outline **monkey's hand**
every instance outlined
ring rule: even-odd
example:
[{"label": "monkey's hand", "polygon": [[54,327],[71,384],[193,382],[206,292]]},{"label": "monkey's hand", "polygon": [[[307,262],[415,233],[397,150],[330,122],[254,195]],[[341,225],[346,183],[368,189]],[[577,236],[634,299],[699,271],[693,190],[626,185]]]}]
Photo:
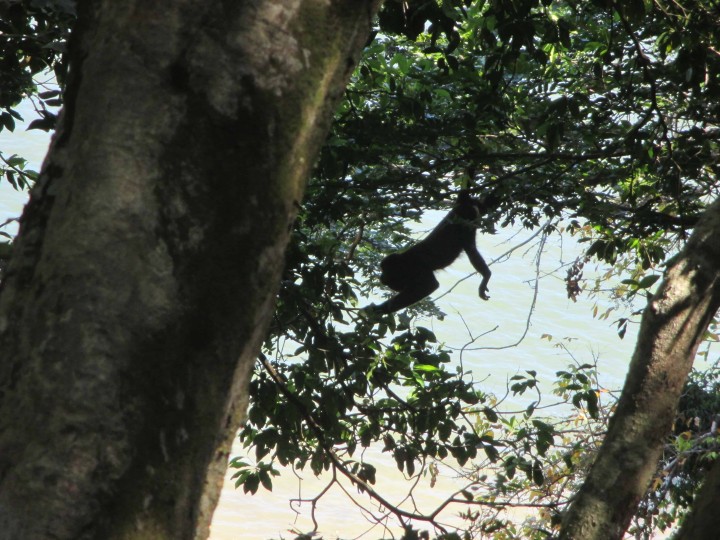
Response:
[{"label": "monkey's hand", "polygon": [[479,295],[481,299],[488,301],[490,298],[488,294],[489,292],[487,285],[485,281],[483,281],[480,286],[479,289]]}]

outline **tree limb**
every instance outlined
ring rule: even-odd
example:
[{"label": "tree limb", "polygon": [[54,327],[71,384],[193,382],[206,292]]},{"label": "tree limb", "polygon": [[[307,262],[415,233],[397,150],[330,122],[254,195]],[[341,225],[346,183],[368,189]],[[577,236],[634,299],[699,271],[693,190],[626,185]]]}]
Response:
[{"label": "tree limb", "polygon": [[649,301],[643,315],[637,344],[615,416],[611,420],[608,433],[587,479],[565,517],[560,538],[577,540],[621,538],[653,476],[676,411],[677,403],[706,328],[720,306],[720,244],[716,241],[720,234],[720,198],[705,211],[685,248],[669,262],[665,277],[657,292]]}]

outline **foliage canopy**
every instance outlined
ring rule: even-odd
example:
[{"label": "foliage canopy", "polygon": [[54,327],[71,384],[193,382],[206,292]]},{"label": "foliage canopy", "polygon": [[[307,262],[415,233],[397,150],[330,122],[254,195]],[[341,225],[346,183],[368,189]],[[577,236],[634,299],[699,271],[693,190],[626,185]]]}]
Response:
[{"label": "foliage canopy", "polygon": [[[546,452],[562,432],[526,414],[527,425],[504,433],[502,443],[487,428],[500,417],[492,401],[469,377],[450,368],[448,351],[434,343],[434,335],[407,315],[368,320],[347,308],[370,291],[380,255],[404,247],[410,240],[403,223],[427,209],[446,206],[451,190],[464,186],[500,202],[479,226],[489,231],[515,223],[534,229],[563,218],[587,245],[586,256],[612,264],[620,279],[611,283],[626,298],[648,291],[659,277],[663,261],[681,246],[707,202],[717,197],[720,74],[719,29],[710,4],[582,2],[421,2],[387,2],[379,18],[380,27],[352,81],[311,185],[288,261],[276,319],[265,353],[274,361],[255,379],[250,422],[240,437],[256,449],[257,455],[301,467],[308,462],[315,472],[344,464],[359,485],[372,482],[374,472],[366,463],[351,461],[356,448],[377,442],[394,457],[400,470],[412,476],[427,459],[453,457],[461,464],[482,458],[502,464],[493,489],[522,469],[528,480],[542,485],[544,468],[553,470]],[[597,386],[581,370],[566,387],[566,397],[593,417],[598,417]],[[577,441],[562,453],[570,471],[576,471],[575,450],[588,441]],[[546,531],[557,525],[556,513],[564,503],[554,498],[546,527]],[[581,276],[582,259],[568,274],[568,293],[574,297],[573,277]],[[514,384],[513,392],[534,388],[534,374]],[[652,528],[652,512],[646,512],[638,526]],[[426,304],[412,311],[438,312]],[[622,336],[629,318],[617,322]],[[561,386],[568,374],[558,374]]]}]

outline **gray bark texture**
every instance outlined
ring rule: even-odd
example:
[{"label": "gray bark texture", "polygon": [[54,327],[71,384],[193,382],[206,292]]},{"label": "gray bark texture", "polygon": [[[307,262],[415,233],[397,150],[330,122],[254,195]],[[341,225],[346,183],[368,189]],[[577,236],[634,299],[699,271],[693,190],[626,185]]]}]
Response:
[{"label": "gray bark texture", "polygon": [[105,0],[79,2],[79,21],[72,35],[70,76],[60,124],[21,222],[20,232],[0,293],[0,539],[205,539],[221,487],[231,442],[247,408],[247,380],[273,310],[289,233],[309,173],[335,107],[368,34],[376,0],[250,0],[234,2],[211,0]]},{"label": "gray bark texture", "polygon": [[656,470],[659,459],[674,419],[679,398],[699,345],[710,321],[720,306],[720,199],[708,207],[681,253],[670,262],[658,291],[649,301],[643,315],[637,344],[618,406],[609,426],[608,433],[588,476],[565,517],[560,538],[571,540],[608,540],[622,538],[627,527]]}]

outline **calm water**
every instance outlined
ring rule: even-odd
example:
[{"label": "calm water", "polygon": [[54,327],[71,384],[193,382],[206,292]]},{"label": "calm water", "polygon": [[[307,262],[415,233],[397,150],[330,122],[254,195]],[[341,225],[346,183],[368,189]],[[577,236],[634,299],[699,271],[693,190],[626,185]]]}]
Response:
[{"label": "calm water", "polygon": [[[458,349],[478,338],[462,355],[464,368],[472,370],[481,388],[502,395],[509,377],[527,369],[537,370],[539,378],[549,386],[556,372],[572,362],[568,354],[556,345],[561,342],[582,362],[599,361],[604,386],[615,389],[621,386],[634,344],[634,328],[630,329],[624,340],[620,340],[610,323],[620,315],[615,314],[602,321],[592,317],[593,301],[583,296],[577,304],[567,299],[563,279],[566,271],[560,264],[572,262],[581,250],[572,240],[553,237],[547,243],[541,260],[539,292],[531,323],[524,341],[517,347],[501,348],[515,343],[524,332],[534,292],[538,238],[492,266],[493,276],[490,283],[491,301],[483,302],[476,296],[479,280],[476,276],[464,281],[438,302],[447,315],[444,321],[426,320],[418,323],[434,329],[439,338],[449,347]],[[293,538],[292,529],[312,530],[309,502],[298,508],[297,515],[287,502],[292,498],[311,498],[325,486],[329,479],[316,480],[310,474],[302,473],[302,478],[286,470],[282,477],[274,480],[274,491],[248,497],[235,490],[228,478],[213,523],[211,539],[218,540]],[[373,526],[349,499],[368,502],[348,485],[346,493],[335,486],[318,504],[317,515],[325,538],[358,536]],[[30,160],[32,168],[38,171],[49,141],[47,134],[36,131],[26,132],[19,125],[12,137],[0,131],[0,148],[6,157],[16,152]],[[390,458],[371,449],[365,456],[378,467],[378,490],[395,503],[402,501],[407,489]],[[461,486],[447,466],[438,485],[431,489],[426,478],[416,488],[415,505],[428,512]],[[532,235],[531,231],[515,230],[478,238],[478,247],[488,262],[495,259]],[[0,183],[0,223],[20,213],[26,194],[16,192],[6,183]],[[441,285],[436,294],[442,295],[473,270],[467,259],[461,259],[451,269],[437,274]],[[430,228],[443,214],[430,212],[418,231]],[[450,506],[443,515],[443,522],[454,522],[457,509]],[[383,537],[381,529],[375,528],[365,538]],[[524,407],[529,401],[520,400],[509,404]],[[29,119],[34,118],[27,106],[22,112]],[[599,313],[603,312],[610,304],[600,304]],[[550,334],[552,341],[541,337]],[[592,269],[586,269],[587,278]]]},{"label": "calm water", "polygon": [[[466,350],[463,355],[463,366],[472,371],[481,388],[503,396],[509,376],[525,370],[536,370],[546,389],[550,387],[557,371],[572,363],[570,356],[556,345],[561,342],[582,362],[591,362],[597,357],[603,374],[601,382],[606,388],[621,388],[634,344],[634,329],[629,330],[623,341],[609,323],[618,316],[602,321],[593,318],[589,299],[583,298],[576,304],[567,299],[563,279],[566,270],[555,271],[561,261],[573,261],[579,250],[577,244],[561,247],[556,239],[547,246],[541,264],[540,290],[529,330],[521,346],[504,349]],[[532,286],[535,275],[535,245],[528,245],[529,253],[521,249],[510,258],[492,266],[493,274],[490,284],[491,300],[483,303],[477,296],[478,277],[470,278],[439,301],[447,315],[444,321],[423,321],[419,323],[434,329],[440,340],[450,347],[459,348],[484,333],[470,348],[489,347],[498,348],[515,343],[523,333],[534,293]],[[246,496],[228,487],[228,479],[214,522],[212,540],[222,540],[294,537],[288,531],[294,529],[311,530],[310,506],[307,502],[297,515],[289,507],[288,500],[302,496],[307,499],[320,492],[329,479],[318,481],[305,472],[302,481],[288,470],[275,484],[274,491],[253,497]],[[336,485],[320,502],[317,514],[325,538],[354,538],[372,526]],[[434,509],[455,490],[464,486],[449,466],[444,472],[443,482],[431,489],[428,478],[422,479],[416,491],[415,503],[425,512]],[[368,461],[380,465],[378,490],[396,504],[404,499],[408,486],[402,482],[391,458],[377,451],[369,452]],[[508,245],[509,233],[478,239],[479,249],[487,259],[493,259],[532,233],[523,232]],[[437,276],[441,284],[437,294],[442,294],[473,270],[470,263],[465,258]],[[450,506],[442,515],[445,523],[457,522],[458,508]],[[508,401],[508,409],[524,409],[532,398]],[[381,538],[381,531],[375,528],[366,538]],[[350,494],[359,500],[368,501],[349,487]],[[430,216],[431,222],[437,222],[437,216]],[[541,338],[548,333],[554,339]]]}]

